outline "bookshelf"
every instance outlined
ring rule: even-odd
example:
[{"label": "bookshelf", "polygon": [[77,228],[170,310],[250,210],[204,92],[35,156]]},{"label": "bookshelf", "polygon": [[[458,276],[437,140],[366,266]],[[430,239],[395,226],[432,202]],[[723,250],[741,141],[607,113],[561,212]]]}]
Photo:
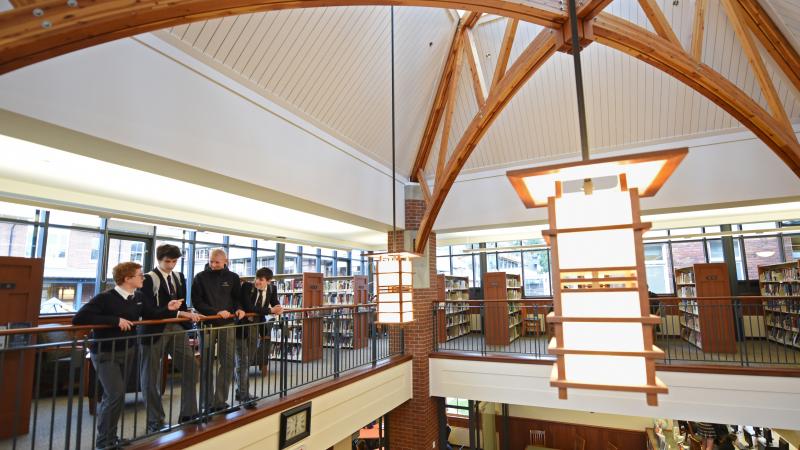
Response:
[{"label": "bookshelf", "polygon": [[[737,349],[732,310],[730,298],[716,299],[702,299],[702,297],[730,297],[730,288],[727,265],[723,263],[704,263],[676,269],[675,273],[676,291],[678,297],[684,299],[680,301],[678,308],[680,315],[680,338],[706,352],[713,353],[736,353]],[[692,297],[701,297],[699,301]]]},{"label": "bookshelf", "polygon": [[444,301],[444,308],[437,311],[437,316],[438,338],[439,342],[445,342],[468,334],[471,330],[471,312],[469,306],[469,277],[453,276],[440,274],[437,275],[438,281],[439,298]]},{"label": "bookshelf", "polygon": [[[349,276],[324,277],[323,282],[323,306],[346,306],[367,304],[369,296],[367,276],[357,275]],[[356,349],[366,347],[368,340],[368,325],[366,313],[357,313],[355,308],[344,308],[338,311],[344,313],[340,317],[340,344],[342,348]],[[323,347],[334,347],[334,319],[326,316],[323,320]]]},{"label": "bookshelf", "polygon": [[765,334],[767,339],[794,348],[800,348],[800,261],[792,261],[787,263],[768,265],[758,267],[759,283],[760,292],[762,297],[775,297],[777,298],[762,301],[764,312]]},{"label": "bookshelf", "polygon": [[522,332],[522,313],[520,302],[511,302],[507,300],[521,300],[522,294],[521,275],[510,274],[503,272],[486,272],[483,277],[484,299],[490,301],[485,303],[485,321],[484,325],[486,344],[491,345],[507,345],[521,336]]},{"label": "bookshelf", "polygon": [[[285,313],[292,314],[292,309],[309,308],[322,306],[323,288],[323,274],[306,272],[301,274],[283,274],[275,276],[279,303],[286,309]],[[322,329],[321,318],[305,318],[305,313],[295,313],[296,317],[288,321],[288,334],[285,341],[287,345],[287,360],[297,362],[307,362],[322,359]],[[272,327],[271,340],[273,344],[282,342],[279,327]],[[270,359],[281,359],[280,345],[273,345],[270,352]]]}]

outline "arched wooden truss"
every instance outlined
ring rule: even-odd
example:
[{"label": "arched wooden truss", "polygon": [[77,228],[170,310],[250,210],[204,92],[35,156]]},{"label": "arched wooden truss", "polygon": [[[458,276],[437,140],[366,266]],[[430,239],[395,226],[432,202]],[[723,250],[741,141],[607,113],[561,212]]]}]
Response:
[{"label": "arched wooden truss", "polygon": [[[568,51],[570,38],[567,14],[559,0],[537,0],[524,3],[508,0],[173,0],[11,0],[14,9],[0,14],[0,74],[79,49],[153,30],[230,15],[286,9],[337,6],[378,5],[422,6],[472,10],[457,27],[410,178],[420,182],[427,205],[416,240],[416,251],[423,251],[437,216],[452,185],[475,147],[504,107],[529,78],[557,51]],[[769,107],[767,111],[734,84],[700,61],[703,37],[706,0],[697,0],[691,48],[683,49],[655,0],[638,0],[657,33],[652,33],[623,19],[601,12],[612,0],[577,0],[582,45],[598,42],[633,56],[675,77],[731,114],[762,140],[800,177],[800,147],[755,44],[757,39],[794,87],[800,91],[800,57],[756,0],[720,0],[749,60]],[[489,84],[484,80],[470,30],[483,12],[509,17],[497,64]],[[455,98],[455,88],[462,58],[468,63],[479,109],[448,158],[447,152]],[[509,68],[508,61],[517,25],[520,19],[546,27],[528,46]],[[428,185],[424,171],[440,124],[443,128],[432,190]]]}]

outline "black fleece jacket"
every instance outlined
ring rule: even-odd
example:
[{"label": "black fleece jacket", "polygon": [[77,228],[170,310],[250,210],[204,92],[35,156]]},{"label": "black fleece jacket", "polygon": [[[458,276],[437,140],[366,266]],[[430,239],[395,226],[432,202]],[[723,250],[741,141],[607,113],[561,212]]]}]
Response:
[{"label": "black fleece jacket", "polygon": [[[233,313],[238,309],[246,309],[241,305],[240,296],[241,282],[239,276],[226,267],[220,270],[213,270],[207,265],[204,271],[197,274],[194,278],[191,292],[192,306],[204,315],[215,315],[220,311],[225,310]],[[204,322],[208,324],[219,326],[233,323],[233,318],[229,319],[220,319]]]}]

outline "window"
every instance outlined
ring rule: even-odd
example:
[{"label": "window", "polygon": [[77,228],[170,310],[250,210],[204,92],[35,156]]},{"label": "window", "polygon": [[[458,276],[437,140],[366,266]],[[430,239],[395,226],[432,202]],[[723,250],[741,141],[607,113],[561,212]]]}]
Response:
[{"label": "window", "polygon": [[658,294],[669,294],[673,292],[673,272],[669,252],[669,244],[665,243],[644,244],[644,252],[646,275],[648,290]]},{"label": "window", "polygon": [[674,268],[682,268],[690,266],[696,263],[705,263],[706,259],[704,246],[702,241],[692,241],[688,242],[672,242],[672,255]]},{"label": "window", "polygon": [[327,257],[323,257],[320,259],[321,263],[321,271],[326,277],[333,276],[337,275],[334,269],[334,259]]},{"label": "window", "polygon": [[34,230],[34,226],[32,225],[18,223],[0,222],[0,256],[32,257]]},{"label": "window", "polygon": [[292,274],[300,272],[300,266],[298,263],[298,258],[296,254],[286,253],[284,259],[284,265],[283,274]]},{"label": "window", "polygon": [[37,209],[34,207],[12,203],[4,202],[0,202],[0,217],[17,220],[33,222],[36,218],[36,213]]},{"label": "window", "polygon": [[264,250],[258,249],[257,254],[256,271],[260,268],[265,267],[269,268],[275,272],[276,268],[276,259],[275,252],[270,250]]},{"label": "window", "polygon": [[469,278],[469,285],[474,285],[473,257],[469,254],[465,255],[453,256],[451,260],[451,275],[458,276],[465,276]]},{"label": "window", "polygon": [[447,275],[451,275],[451,271],[450,260],[449,256],[445,257],[437,257],[437,273]]},{"label": "window", "polygon": [[70,212],[52,210],[49,215],[49,225],[59,225],[75,227],[94,228],[100,228],[102,224],[102,220],[99,216]]},{"label": "window", "polygon": [[452,415],[465,416],[469,416],[469,400],[449,397],[446,397],[446,413]]},{"label": "window", "polygon": [[758,266],[764,265],[775,264],[783,262],[781,256],[780,241],[776,235],[771,237],[751,237],[743,239],[745,254],[745,258],[747,262],[747,273],[748,279],[754,280],[758,280]]},{"label": "window", "polygon": [[800,259],[800,235],[784,235],[783,240],[784,252],[786,261],[796,260]]},{"label": "window", "polygon": [[99,253],[100,233],[52,227],[48,231],[47,246],[45,261],[41,309],[41,313],[55,313],[72,312],[78,309],[82,303],[88,301],[95,293],[95,286],[98,274],[98,260],[91,257],[93,253]]},{"label": "window", "polygon": [[248,247],[230,247],[228,258],[229,260],[228,265],[230,270],[236,273],[240,276],[255,276],[255,270],[253,267],[253,259],[252,261],[253,253],[252,248]]},{"label": "window", "polygon": [[549,252],[546,250],[537,250],[533,251],[524,251],[523,256],[524,268],[523,272],[524,296],[528,297],[541,296],[551,296],[551,290]]}]

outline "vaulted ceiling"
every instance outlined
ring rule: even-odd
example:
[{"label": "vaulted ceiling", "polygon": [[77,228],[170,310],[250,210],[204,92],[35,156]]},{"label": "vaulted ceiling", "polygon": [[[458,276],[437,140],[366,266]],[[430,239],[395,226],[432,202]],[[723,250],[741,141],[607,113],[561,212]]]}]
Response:
[{"label": "vaulted ceiling", "polygon": [[[391,72],[389,7],[366,6],[292,10],[242,15],[178,26],[157,34],[306,119],[387,166],[391,160]],[[670,76],[620,52],[595,43],[582,52],[590,145],[593,153],[742,129],[739,123],[724,111]],[[549,60],[510,102],[467,162],[463,172],[472,172],[564,158],[579,153],[577,109],[571,56],[559,53]],[[445,9],[402,7],[395,12],[395,57],[398,173],[409,174],[457,22],[457,14]],[[718,1],[710,1],[708,7],[702,60],[766,106],[766,102],[732,27]],[[484,78],[490,83],[508,19],[484,15],[472,31]],[[451,136],[459,136],[478,110],[466,62],[462,61]],[[694,0],[656,0],[686,49],[691,41]],[[800,3],[793,0],[760,0],[794,45],[800,37]],[[800,94],[791,86],[765,52],[759,47],[786,111],[793,122],[800,118]],[[652,30],[652,26],[636,0],[614,0],[605,10]],[[511,56],[512,62],[542,27],[520,22]],[[427,173],[432,173],[436,158],[429,158]],[[458,139],[449,139],[450,152]]]}]

